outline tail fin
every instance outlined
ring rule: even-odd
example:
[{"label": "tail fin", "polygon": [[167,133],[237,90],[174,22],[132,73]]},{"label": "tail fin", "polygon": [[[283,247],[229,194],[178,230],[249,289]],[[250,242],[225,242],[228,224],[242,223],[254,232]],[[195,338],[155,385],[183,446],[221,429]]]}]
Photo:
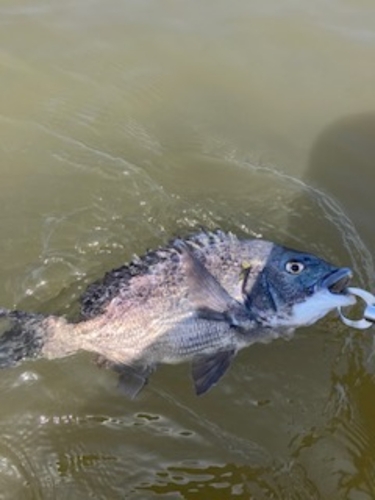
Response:
[{"label": "tail fin", "polygon": [[0,319],[4,319],[9,325],[2,335],[0,333],[0,368],[12,366],[24,359],[29,358],[35,358],[40,355],[47,335],[47,328],[44,321],[45,317],[41,315],[28,313],[20,311],[12,311],[4,309],[0,309]]}]

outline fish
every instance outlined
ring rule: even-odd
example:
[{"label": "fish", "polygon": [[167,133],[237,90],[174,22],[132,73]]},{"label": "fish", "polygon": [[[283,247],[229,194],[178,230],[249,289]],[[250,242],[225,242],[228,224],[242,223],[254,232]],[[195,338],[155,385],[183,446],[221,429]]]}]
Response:
[{"label": "fish", "polygon": [[278,338],[290,338],[297,328],[313,324],[333,310],[353,304],[356,299],[346,290],[353,274],[349,268],[336,266],[315,255],[292,249],[261,239],[240,239],[235,234],[219,230],[212,232],[202,230],[184,238],[176,238],[164,246],[135,258],[129,263],[106,273],[103,278],[91,284],[80,299],[81,310],[79,319],[71,321],[62,316],[50,315],[14,310],[0,309],[0,318],[6,323],[4,332],[0,337],[0,368],[15,366],[27,359],[47,358],[51,360],[73,355],[81,350],[93,353],[99,366],[111,369],[118,374],[119,388],[131,399],[135,398],[146,385],[151,375],[160,364],[191,363],[191,373],[196,395],[202,395],[215,385],[227,371],[239,350],[257,342],[266,343]]}]

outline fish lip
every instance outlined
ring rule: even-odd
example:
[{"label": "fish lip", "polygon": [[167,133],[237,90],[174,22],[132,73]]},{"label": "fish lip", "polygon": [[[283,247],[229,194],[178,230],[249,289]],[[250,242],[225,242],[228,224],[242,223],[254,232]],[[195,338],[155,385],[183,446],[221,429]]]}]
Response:
[{"label": "fish lip", "polygon": [[320,288],[326,288],[330,292],[334,294],[345,294],[348,285],[350,281],[353,276],[351,269],[347,268],[340,268],[330,273],[321,280],[320,284]]}]

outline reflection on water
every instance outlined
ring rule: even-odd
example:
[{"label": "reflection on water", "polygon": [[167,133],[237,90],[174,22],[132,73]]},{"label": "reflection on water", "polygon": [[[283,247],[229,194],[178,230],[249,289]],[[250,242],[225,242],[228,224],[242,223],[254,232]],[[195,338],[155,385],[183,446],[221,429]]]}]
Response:
[{"label": "reflection on water", "polygon": [[162,497],[174,493],[177,498],[193,499],[202,498],[208,498],[216,500],[222,500],[235,497],[242,498],[266,499],[273,498],[303,498],[319,499],[319,492],[306,476],[306,472],[300,467],[279,467],[275,464],[271,467],[264,468],[260,467],[241,466],[229,463],[224,466],[205,465],[185,466],[171,466],[156,475],[154,484],[142,487],[141,490],[155,493]]},{"label": "reflection on water", "polygon": [[[0,305],[75,316],[78,298],[86,284],[139,253],[201,226],[235,231],[239,236],[260,236],[321,254],[340,265],[351,265],[359,285],[374,287],[373,255],[375,247],[372,219],[375,203],[372,195],[374,146],[374,44],[375,10],[368,1],[318,2],[220,0],[201,2],[89,0],[58,2],[7,0],[0,5],[0,51],[1,269]],[[0,499],[173,498],[345,498],[361,500],[374,498],[374,351],[371,332],[353,333],[333,317],[299,333],[292,342],[278,342],[245,350],[220,385],[202,399],[193,395],[187,366],[162,367],[137,402],[128,402],[118,392],[113,374],[97,369],[86,354],[55,362],[37,361],[0,373]]]}]

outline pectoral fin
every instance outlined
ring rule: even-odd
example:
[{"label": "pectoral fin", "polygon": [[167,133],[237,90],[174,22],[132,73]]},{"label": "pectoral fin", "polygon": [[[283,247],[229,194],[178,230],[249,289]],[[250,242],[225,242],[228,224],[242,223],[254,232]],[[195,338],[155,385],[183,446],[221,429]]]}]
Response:
[{"label": "pectoral fin", "polygon": [[235,353],[234,349],[229,351],[223,351],[210,355],[198,357],[192,361],[192,375],[195,387],[196,394],[199,395],[203,394],[209,390],[214,385],[215,385],[224,374],[229,367]]},{"label": "pectoral fin", "polygon": [[243,305],[230,296],[227,292],[215,278],[197,258],[185,246],[180,248],[182,255],[185,272],[190,293],[189,295],[190,299],[195,306],[201,318],[222,321],[226,321],[236,326],[241,318],[245,313]]}]

